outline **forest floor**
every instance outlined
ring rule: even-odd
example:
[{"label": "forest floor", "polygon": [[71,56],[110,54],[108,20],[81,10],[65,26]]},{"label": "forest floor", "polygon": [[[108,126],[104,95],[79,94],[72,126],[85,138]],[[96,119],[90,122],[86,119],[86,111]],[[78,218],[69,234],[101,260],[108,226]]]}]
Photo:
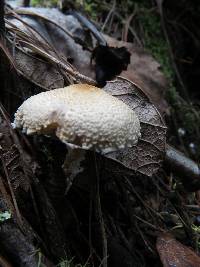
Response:
[{"label": "forest floor", "polygon": [[[196,1],[143,1],[137,0],[115,1],[64,1],[62,6],[58,6],[56,1],[47,1],[33,0],[32,4],[36,10],[13,12],[8,8],[5,15],[7,28],[7,46],[1,42],[1,60],[6,62],[0,70],[3,91],[1,95],[0,152],[1,161],[0,174],[0,266],[43,266],[76,267],[80,266],[127,267],[132,266],[145,267],[173,266],[180,267],[200,267],[200,174],[198,166],[200,155],[200,93],[198,86],[200,71],[200,41],[199,20],[200,4]],[[92,21],[110,47],[126,47],[130,53],[131,59],[128,68],[121,73],[122,77],[106,85],[104,89],[114,95],[113,86],[120,92],[118,97],[128,104],[135,103],[134,108],[144,123],[142,127],[142,139],[135,150],[124,154],[115,154],[105,157],[88,152],[83,165],[84,171],[78,174],[66,195],[66,177],[62,167],[67,151],[66,147],[57,139],[44,136],[28,136],[12,129],[11,124],[15,111],[25,98],[42,91],[64,86],[81,79],[65,73],[70,69],[69,61],[90,83],[95,76],[94,69],[90,63],[93,40],[86,25],[81,28],[70,24],[71,19],[65,21],[64,16],[69,16],[68,11],[76,9]],[[65,38],[59,27],[64,28],[64,21],[74,34],[84,37],[84,49],[69,37]],[[183,165],[174,167],[170,152],[175,153],[171,146],[184,154]],[[57,11],[40,11],[37,6],[60,8],[60,21],[56,19]],[[25,22],[37,29],[35,36],[28,35]],[[40,45],[40,35],[45,36],[46,47]],[[18,23],[22,17],[25,21],[22,28]],[[154,160],[154,164],[149,164],[149,157]],[[64,63],[55,65],[55,60]],[[177,153],[174,161],[182,154]]]}]

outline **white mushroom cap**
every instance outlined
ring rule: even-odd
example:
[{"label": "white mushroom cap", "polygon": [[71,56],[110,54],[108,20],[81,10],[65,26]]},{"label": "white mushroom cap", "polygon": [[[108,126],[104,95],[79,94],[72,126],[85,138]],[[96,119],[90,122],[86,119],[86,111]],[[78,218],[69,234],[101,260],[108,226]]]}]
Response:
[{"label": "white mushroom cap", "polygon": [[126,104],[102,90],[93,86],[85,84],[75,84],[67,87],[40,93],[29,98],[20,106],[15,114],[14,126],[17,128],[22,128],[25,133],[30,134],[36,133],[41,134],[50,134],[54,132],[61,141],[81,147],[84,149],[92,149],[97,151],[106,152],[122,149],[126,147],[130,147],[137,143],[140,133],[140,125],[138,117],[133,110],[129,108]]}]

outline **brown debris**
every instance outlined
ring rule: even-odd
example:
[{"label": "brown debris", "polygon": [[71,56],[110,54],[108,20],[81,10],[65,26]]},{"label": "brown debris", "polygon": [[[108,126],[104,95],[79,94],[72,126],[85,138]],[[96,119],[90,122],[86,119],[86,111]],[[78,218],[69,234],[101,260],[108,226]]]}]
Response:
[{"label": "brown debris", "polygon": [[158,170],[161,165],[164,158],[166,139],[166,129],[165,124],[160,114],[153,104],[149,100],[148,98],[139,87],[130,81],[118,76],[116,80],[107,83],[105,90],[123,101],[136,112],[140,120],[141,126],[141,133],[142,135],[137,145],[127,149],[113,153],[109,153],[107,156],[121,163],[128,168],[135,171],[138,174],[144,174],[148,176],[152,176]]},{"label": "brown debris", "polygon": [[193,250],[177,241],[171,234],[165,233],[158,237],[156,246],[162,262],[163,263],[163,267],[170,267],[174,266],[179,267],[196,267],[200,266],[200,258]]}]

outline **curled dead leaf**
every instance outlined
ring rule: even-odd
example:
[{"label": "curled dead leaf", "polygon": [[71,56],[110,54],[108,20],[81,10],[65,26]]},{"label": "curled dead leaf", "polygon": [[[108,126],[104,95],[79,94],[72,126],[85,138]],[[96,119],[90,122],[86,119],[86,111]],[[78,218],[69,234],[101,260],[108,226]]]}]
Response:
[{"label": "curled dead leaf", "polygon": [[196,253],[186,246],[177,241],[171,234],[165,233],[158,237],[156,245],[159,255],[164,267],[173,267],[171,266],[178,267],[196,267],[200,266],[200,258]]},{"label": "curled dead leaf", "polygon": [[30,183],[29,176],[27,178],[27,173],[28,175],[31,173],[30,172],[27,168],[25,172],[24,170],[25,168],[24,164],[21,159],[20,154],[20,153],[17,147],[13,142],[12,137],[10,133],[11,132],[9,124],[4,120],[0,123],[0,131],[2,134],[2,136],[0,140],[0,162],[2,165],[4,172],[6,172],[9,178],[14,191],[16,192],[20,190],[20,188],[24,190],[27,193],[30,188]]},{"label": "curled dead leaf", "polygon": [[166,136],[166,127],[164,122],[160,114],[154,105],[150,101],[144,93],[137,85],[126,79],[119,76],[116,80],[107,83],[107,85],[103,88],[107,92],[118,98],[124,102],[135,111],[138,116],[140,120],[141,128],[141,133],[142,135],[137,145],[133,147],[121,151],[109,153],[105,156],[119,162],[126,167],[134,171],[139,174],[143,174],[149,176],[151,176],[158,170],[162,163],[164,156],[165,152]]}]

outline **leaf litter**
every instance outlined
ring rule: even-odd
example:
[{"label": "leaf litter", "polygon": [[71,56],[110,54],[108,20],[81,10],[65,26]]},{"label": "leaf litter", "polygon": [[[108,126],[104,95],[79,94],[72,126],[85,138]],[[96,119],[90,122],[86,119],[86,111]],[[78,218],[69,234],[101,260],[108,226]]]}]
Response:
[{"label": "leaf litter", "polygon": [[[120,163],[127,168],[133,171],[131,178],[127,176],[115,173],[111,173],[112,178],[108,172],[105,177],[100,177],[106,184],[101,184],[102,202],[111,194],[110,199],[115,212],[107,215],[107,208],[109,211],[109,204],[103,203],[103,210],[108,233],[108,238],[109,246],[113,247],[110,236],[113,236],[116,240],[115,244],[116,250],[120,248],[120,244],[129,249],[121,254],[126,255],[132,250],[130,261],[140,262],[138,266],[142,266],[142,261],[138,256],[137,247],[145,246],[148,251],[147,255],[156,253],[153,247],[155,234],[152,230],[164,231],[162,228],[168,227],[163,216],[159,212],[167,210],[169,216],[177,213],[180,217],[185,216],[176,209],[172,201],[165,196],[172,190],[168,176],[164,176],[164,181],[158,176],[161,174],[155,175],[162,164],[165,149],[166,137],[166,128],[161,116],[155,107],[137,84],[123,78],[119,77],[115,80],[107,83],[105,90],[117,97],[133,108],[140,118],[142,137],[137,146],[122,152],[108,154],[107,157],[113,160]],[[57,74],[54,73],[56,67],[48,63],[42,58],[38,58],[37,51],[31,51],[31,45],[26,50],[23,46],[19,48],[20,54],[23,50],[23,55],[20,55],[16,68],[30,81],[40,86],[41,90],[46,89],[48,90],[53,88],[64,81],[62,70],[59,65]],[[39,61],[42,63],[42,72],[48,72],[50,67],[53,73],[49,83],[47,76],[43,76],[38,84],[39,71],[37,74],[36,67]],[[165,252],[165,245],[157,245],[162,262],[164,257],[168,257]],[[86,182],[86,187],[81,190],[79,186],[79,182],[75,181],[74,189],[78,190],[85,197],[84,192],[88,190],[89,185]],[[84,223],[84,216],[79,215],[75,203],[71,203],[75,212],[74,216]],[[16,173],[14,177],[15,183],[13,183],[14,189],[16,189],[23,185]],[[28,63],[33,65],[33,69],[26,69],[27,63],[27,58],[21,66],[20,64],[21,59],[27,56],[29,57]],[[139,181],[134,178],[134,173],[139,174],[143,177],[143,181]],[[130,236],[130,232],[138,240],[133,242]],[[25,41],[28,36],[17,35]],[[150,208],[151,203],[159,203],[158,205],[154,205],[154,209]],[[85,57],[83,51],[81,51],[81,57],[89,59],[89,57]],[[40,48],[43,49],[38,42],[33,43]],[[77,196],[78,203],[80,203],[81,196]],[[80,58],[80,66],[85,61]],[[73,81],[73,77],[70,77],[67,82]],[[63,62],[67,61],[66,55],[64,60],[59,58]],[[73,196],[69,197],[69,201],[73,201]],[[181,247],[181,245],[177,244],[173,248]],[[152,180],[147,179],[147,176],[152,176]],[[86,235],[81,227],[81,234]],[[119,199],[115,197],[115,193],[119,195]],[[97,237],[93,233],[93,240]],[[13,160],[18,159],[14,157],[9,159]],[[36,63],[31,63],[34,58]],[[145,210],[140,210],[142,205]],[[185,254],[189,254],[186,248]],[[84,68],[86,73],[89,69]],[[16,153],[11,151],[12,156]],[[50,241],[49,247],[53,246]],[[45,171],[43,166],[41,172]],[[59,243],[62,240],[58,237]],[[32,43],[31,38],[28,42]],[[42,200],[41,205],[45,204]],[[76,58],[76,64],[79,64]],[[194,256],[197,262],[199,260]],[[22,198],[19,196],[18,201]],[[42,216],[40,209],[39,214]],[[83,210],[87,209],[83,206]],[[138,254],[143,253],[142,250]],[[56,54],[53,54],[56,59]],[[107,177],[107,182],[104,181]],[[25,191],[28,189],[24,187]],[[191,212],[187,210],[188,214]]]}]

